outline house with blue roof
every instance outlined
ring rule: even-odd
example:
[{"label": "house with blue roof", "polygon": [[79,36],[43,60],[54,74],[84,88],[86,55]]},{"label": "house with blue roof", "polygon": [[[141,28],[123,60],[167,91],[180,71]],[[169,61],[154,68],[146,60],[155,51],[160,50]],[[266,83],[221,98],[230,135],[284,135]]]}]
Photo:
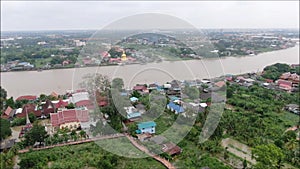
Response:
[{"label": "house with blue roof", "polygon": [[136,97],[131,97],[130,100],[132,102],[137,102],[138,100],[138,98]]},{"label": "house with blue roof", "polygon": [[126,92],[121,92],[120,95],[123,96],[128,96],[128,93]]},{"label": "house with blue roof", "polygon": [[155,132],[156,123],[153,121],[150,121],[146,122],[142,122],[137,124],[138,128],[136,131],[137,134],[142,134],[147,133],[154,134]]},{"label": "house with blue roof", "polygon": [[175,96],[169,96],[170,100],[173,102],[177,100],[180,100],[180,98]]},{"label": "house with blue roof", "polygon": [[171,110],[171,111],[175,112],[175,114],[183,113],[184,112],[184,108],[182,106],[178,105],[173,102],[169,102],[171,103],[167,104],[167,109]]}]

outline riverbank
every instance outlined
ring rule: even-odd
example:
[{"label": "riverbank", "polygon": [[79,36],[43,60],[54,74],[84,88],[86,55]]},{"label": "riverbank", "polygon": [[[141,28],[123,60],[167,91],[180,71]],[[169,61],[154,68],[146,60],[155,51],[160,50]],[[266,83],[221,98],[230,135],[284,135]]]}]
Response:
[{"label": "riverbank", "polygon": [[49,94],[54,91],[57,93],[64,93],[66,90],[80,88],[79,83],[82,82],[84,75],[91,73],[98,73],[106,75],[110,78],[119,77],[124,79],[125,88],[130,87],[138,83],[154,83],[152,82],[163,83],[176,79],[182,80],[191,79],[200,79],[218,77],[227,74],[241,74],[249,72],[254,72],[261,71],[265,66],[280,62],[290,64],[299,63],[299,46],[296,47],[273,52],[269,52],[258,55],[246,57],[229,57],[214,59],[191,60],[185,61],[150,63],[143,65],[138,64],[119,66],[108,66],[62,69],[53,69],[41,72],[33,71],[11,72],[1,72],[1,86],[7,90],[9,97],[13,96],[15,98],[21,95],[37,95],[41,93]]},{"label": "riverbank", "polygon": [[[276,50],[263,52],[259,53],[256,55],[247,55],[239,56],[241,55],[234,56],[216,57],[210,57],[198,59],[188,58],[177,58],[173,59],[167,58],[169,59],[165,59],[161,62],[176,62],[181,61],[200,60],[212,60],[219,59],[234,58],[251,57],[258,56],[263,54],[281,51],[299,47],[299,45],[297,46],[291,47],[289,48]],[[114,63],[110,64],[106,64],[94,65],[76,66],[75,66],[55,67],[47,69],[33,68],[34,69],[24,70],[17,70],[1,71],[0,69],[0,73],[13,72],[18,72],[31,71],[35,71],[39,72],[53,70],[59,70],[79,68],[99,67],[112,66],[117,66],[120,64]],[[129,63],[125,64],[126,66],[131,65],[139,64],[142,65],[154,63],[162,63],[160,62],[151,62],[147,63],[137,62],[132,62],[134,63]]]}]

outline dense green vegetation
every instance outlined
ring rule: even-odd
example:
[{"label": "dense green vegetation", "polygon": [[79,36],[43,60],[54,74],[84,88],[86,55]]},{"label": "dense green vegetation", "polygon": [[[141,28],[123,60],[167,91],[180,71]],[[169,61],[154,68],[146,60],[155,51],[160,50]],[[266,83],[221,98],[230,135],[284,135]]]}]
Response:
[{"label": "dense green vegetation", "polygon": [[28,145],[32,146],[33,145],[36,143],[37,143],[41,144],[48,136],[46,130],[45,131],[45,126],[39,125],[38,123],[34,123],[32,129],[31,127],[30,131],[25,134],[25,144]]},{"label": "dense green vegetation", "polygon": [[7,91],[3,88],[2,87],[1,85],[0,88],[0,116],[4,110],[6,105],[5,104],[6,99],[7,95]]},{"label": "dense green vegetation", "polygon": [[[295,136],[295,131],[285,132],[288,127],[299,125],[299,116],[283,110],[283,108],[286,104],[295,103],[295,104],[299,103],[299,93],[295,93],[289,94],[289,93],[266,89],[257,85],[254,85],[249,88],[245,88],[237,85],[228,85],[228,91],[233,93],[228,95],[228,104],[233,105],[233,109],[225,110],[221,124],[226,131],[228,135],[252,147],[273,143],[280,149],[285,156],[282,160],[297,166],[300,166],[299,150],[297,144],[299,144],[295,137],[291,137],[289,133],[292,132]],[[287,136],[290,139],[286,139]]]},{"label": "dense green vegetation", "polygon": [[295,68],[291,68],[288,64],[278,63],[276,63],[276,64],[268,66],[264,68],[264,71],[262,76],[265,78],[275,80],[279,79],[280,76],[284,73],[288,72],[297,73],[299,76],[300,72],[300,68],[299,66]]},{"label": "dense green vegetation", "polygon": [[281,168],[283,164],[282,164],[284,156],[284,155],[280,148],[273,144],[268,144],[266,145],[262,145],[256,146],[253,150],[254,157],[258,163],[255,165],[255,169],[263,169],[267,167],[269,169],[276,169]]},{"label": "dense green vegetation", "polygon": [[0,118],[0,132],[1,130],[0,135],[0,140],[2,140],[11,135],[12,133],[11,129],[10,128],[10,124],[8,120]]},{"label": "dense green vegetation", "polygon": [[21,154],[20,157],[21,160],[19,164],[22,168],[32,168],[37,169],[41,168],[62,169],[68,169],[70,168],[75,169],[79,169],[87,167],[98,169],[116,169],[120,168],[137,169],[164,169],[163,165],[151,158],[146,158],[138,159],[122,157],[113,154],[109,152],[105,151],[99,146],[93,142],[94,143],[90,143],[72,146],[56,147],[52,149],[39,151],[30,152],[25,154]]}]

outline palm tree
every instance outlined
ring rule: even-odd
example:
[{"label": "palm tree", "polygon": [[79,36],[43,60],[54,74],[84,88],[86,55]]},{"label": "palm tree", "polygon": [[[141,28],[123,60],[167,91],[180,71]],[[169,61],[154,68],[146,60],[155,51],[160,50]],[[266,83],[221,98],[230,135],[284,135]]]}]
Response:
[{"label": "palm tree", "polygon": [[70,135],[74,142],[75,141],[77,140],[77,134],[75,130],[71,130],[73,131],[70,133]]},{"label": "palm tree", "polygon": [[65,143],[67,143],[69,139],[69,136],[65,131],[62,136]]},{"label": "palm tree", "polygon": [[82,140],[83,137],[86,138],[86,132],[83,130],[81,130],[79,134]]}]

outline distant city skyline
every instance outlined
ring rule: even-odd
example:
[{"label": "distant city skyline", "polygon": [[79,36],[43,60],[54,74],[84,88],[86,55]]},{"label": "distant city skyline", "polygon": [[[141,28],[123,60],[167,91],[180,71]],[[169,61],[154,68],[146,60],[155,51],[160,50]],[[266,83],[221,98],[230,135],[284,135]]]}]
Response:
[{"label": "distant city skyline", "polygon": [[[196,27],[205,29],[210,28],[215,29],[242,28],[299,28],[299,1],[241,1],[222,1],[218,2],[196,1],[181,2],[177,1],[172,2],[166,1],[165,2],[149,1],[114,1],[110,2],[104,1],[91,1],[87,2],[73,1],[75,2],[67,1],[60,2],[56,1],[1,1],[1,31],[60,30],[95,30],[100,29],[122,18],[136,14],[149,13],[159,13],[174,16],[188,22]],[[145,22],[152,22],[152,20],[146,20]]]}]

